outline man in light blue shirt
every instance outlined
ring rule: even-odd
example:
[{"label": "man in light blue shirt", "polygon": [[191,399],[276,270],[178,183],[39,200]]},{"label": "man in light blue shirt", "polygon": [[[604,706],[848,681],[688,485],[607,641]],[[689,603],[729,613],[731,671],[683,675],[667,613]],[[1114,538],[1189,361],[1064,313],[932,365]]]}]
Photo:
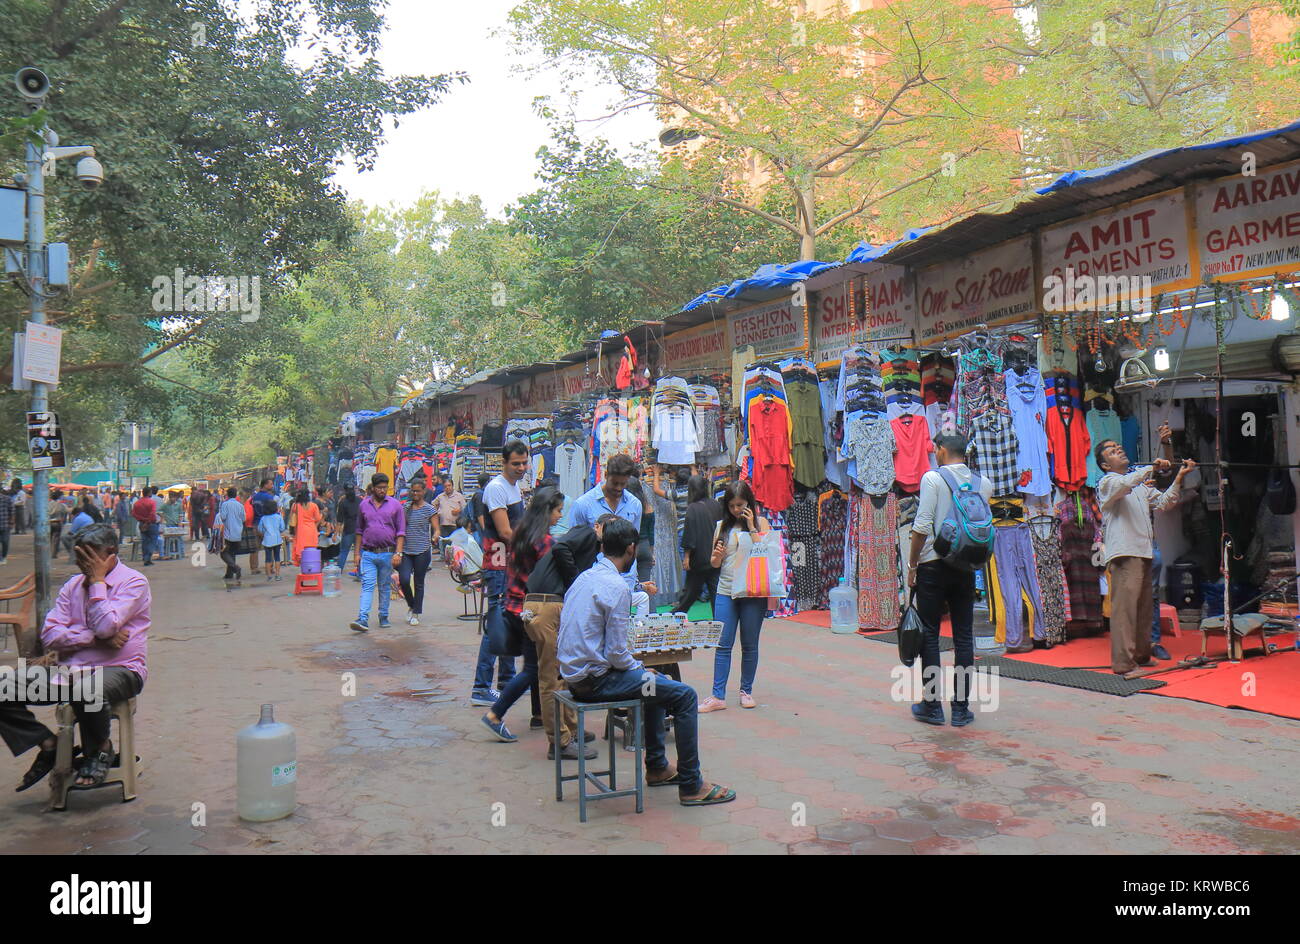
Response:
[{"label": "man in light blue shirt", "polygon": [[246,512],[242,502],[237,499],[238,492],[236,488],[231,487],[227,489],[227,499],[221,505],[216,518],[216,524],[220,531],[222,543],[221,557],[227,568],[223,579],[241,581],[243,572],[239,567],[236,559],[246,518]]},{"label": "man in light blue shirt", "polygon": [[[639,531],[629,522],[617,519],[604,525],[601,542],[603,557],[578,576],[564,597],[557,643],[557,659],[561,676],[575,699],[588,702],[641,699],[644,705],[644,734],[646,753],[646,778],[650,785],[678,785],[680,802],[686,806],[714,805],[736,799],[735,791],[703,780],[699,764],[697,730],[697,694],[691,687],[646,668],[629,650],[629,637],[631,596],[624,575],[635,562]],[[664,743],[664,713],[673,715],[678,764],[675,769],[668,763]]]},{"label": "man in light blue shirt", "polygon": [[610,457],[606,466],[606,472],[603,482],[585,493],[574,502],[567,520],[569,528],[584,526],[593,527],[597,519],[603,514],[612,513],[632,524],[639,534],[643,508],[640,500],[626,491],[628,482],[635,471],[635,464],[629,456],[622,454]]}]

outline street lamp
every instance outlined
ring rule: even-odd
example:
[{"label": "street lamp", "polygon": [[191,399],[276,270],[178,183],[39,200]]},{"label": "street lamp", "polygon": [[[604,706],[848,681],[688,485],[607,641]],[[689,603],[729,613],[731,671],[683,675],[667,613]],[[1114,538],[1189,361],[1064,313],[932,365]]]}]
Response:
[{"label": "street lamp", "polygon": [[[30,304],[29,321],[45,325],[45,301],[50,296],[50,269],[45,238],[45,174],[54,174],[54,165],[59,159],[77,157],[76,178],[84,188],[92,190],[102,186],[105,172],[90,146],[60,147],[57,134],[46,126],[40,129],[40,145],[30,140],[26,143],[26,174],[15,175],[15,183],[26,192],[26,258],[17,277],[25,282]],[[34,548],[36,588],[36,625],[38,632],[50,606],[50,571],[48,469],[33,469]],[[32,113],[43,108],[51,88],[49,79],[42,71],[33,67],[23,67],[14,76],[15,87]],[[47,413],[49,408],[48,384],[32,381],[30,407],[33,413]]]}]

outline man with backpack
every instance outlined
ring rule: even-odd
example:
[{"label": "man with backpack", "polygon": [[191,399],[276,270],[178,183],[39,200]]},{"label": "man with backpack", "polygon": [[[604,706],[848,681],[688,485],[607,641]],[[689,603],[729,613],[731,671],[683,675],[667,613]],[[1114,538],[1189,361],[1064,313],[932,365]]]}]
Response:
[{"label": "man with backpack", "polygon": [[972,472],[966,464],[967,441],[959,435],[941,435],[934,439],[939,470],[926,472],[921,480],[918,509],[911,536],[907,581],[914,590],[916,607],[926,630],[922,653],[922,701],[912,706],[913,716],[924,724],[944,725],[939,643],[941,619],[946,605],[951,620],[956,671],[951,701],[951,725],[964,727],[975,719],[967,704],[974,679],[974,620],[975,571],[985,565],[992,554],[994,534],[989,503],[994,490],[991,481]]}]

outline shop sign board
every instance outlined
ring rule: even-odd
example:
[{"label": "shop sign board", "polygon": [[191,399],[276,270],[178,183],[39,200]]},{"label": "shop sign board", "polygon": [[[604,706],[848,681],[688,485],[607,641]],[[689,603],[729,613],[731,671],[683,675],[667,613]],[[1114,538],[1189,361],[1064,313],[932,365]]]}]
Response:
[{"label": "shop sign board", "polygon": [[[1112,210],[1045,229],[1039,234],[1045,311],[1095,310],[1121,302],[1150,303],[1152,295],[1189,289],[1197,284],[1199,275],[1183,189],[1177,190],[1130,203]],[[1068,285],[1069,291],[1055,294],[1051,291]],[[1074,301],[1088,296],[1089,302]]]},{"label": "shop sign board", "polygon": [[[870,341],[907,337],[911,335],[915,320],[915,305],[913,281],[906,267],[872,263],[862,275],[816,292],[813,298],[813,359],[819,361],[837,359],[844,349],[857,341]],[[853,306],[849,305],[851,285],[856,291],[857,297]],[[855,324],[850,314],[851,308],[859,323]]]},{"label": "shop sign board", "polygon": [[753,347],[755,354],[764,355],[805,349],[808,343],[806,309],[794,307],[792,298],[733,313],[729,318],[731,329],[731,342],[733,348]]},{"label": "shop sign board", "polygon": [[670,334],[663,340],[664,371],[671,374],[677,374],[694,369],[717,368],[725,367],[729,362],[731,348],[727,339],[727,325],[725,321],[717,321]]},{"label": "shop sign board", "polygon": [[580,397],[584,392],[583,385],[584,365],[580,363],[546,371],[529,378],[522,380],[507,391],[505,398],[507,413],[528,412],[545,412],[555,406],[558,401]]},{"label": "shop sign board", "polygon": [[963,334],[982,324],[992,325],[1010,323],[1024,319],[1036,311],[1031,240],[1028,236],[1006,242],[963,258],[922,269],[917,273],[917,343],[925,344],[941,338]]},{"label": "shop sign board", "polygon": [[1300,268],[1300,162],[1293,162],[1248,176],[1239,174],[1198,185],[1196,193],[1196,232],[1202,282],[1240,280],[1267,276]]},{"label": "shop sign board", "polygon": [[129,451],[128,460],[129,470],[131,477],[151,477],[153,473],[153,451],[149,449],[134,449]]}]

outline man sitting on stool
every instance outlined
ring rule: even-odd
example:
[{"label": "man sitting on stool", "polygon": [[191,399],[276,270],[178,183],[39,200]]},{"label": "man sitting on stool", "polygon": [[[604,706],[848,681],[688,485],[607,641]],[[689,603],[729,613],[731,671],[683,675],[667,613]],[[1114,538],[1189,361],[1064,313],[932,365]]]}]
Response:
[{"label": "man sitting on stool", "polygon": [[102,683],[97,686],[86,685],[72,692],[73,699],[59,698],[57,668],[31,665],[25,667],[26,690],[43,689],[50,697],[0,702],[0,735],[15,757],[38,745],[39,753],[17,788],[21,793],[42,779],[55,766],[56,738],[29,710],[28,704],[53,704],[70,699],[81,730],[83,762],[75,782],[76,786],[97,786],[104,781],[112,764],[113,752],[110,737],[110,706],[139,694],[146,678],[147,636],[150,624],[151,593],[147,577],[118,561],[118,536],[110,524],[91,524],[77,533],[74,548],[81,574],[70,578],[63,586],[40,634],[46,651],[57,653],[63,666],[84,670],[102,670]]},{"label": "man sitting on stool", "polygon": [[[622,573],[635,563],[639,530],[621,518],[604,525],[601,543],[604,557],[577,578],[564,597],[557,648],[560,672],[574,699],[587,702],[618,701],[639,698],[644,702],[647,779],[648,785],[678,784],[680,803],[687,806],[711,805],[735,800],[735,791],[705,781],[701,775],[697,749],[697,696],[693,688],[647,669],[628,650],[631,595]],[[669,766],[664,746],[664,711],[675,718],[678,769]]]}]

